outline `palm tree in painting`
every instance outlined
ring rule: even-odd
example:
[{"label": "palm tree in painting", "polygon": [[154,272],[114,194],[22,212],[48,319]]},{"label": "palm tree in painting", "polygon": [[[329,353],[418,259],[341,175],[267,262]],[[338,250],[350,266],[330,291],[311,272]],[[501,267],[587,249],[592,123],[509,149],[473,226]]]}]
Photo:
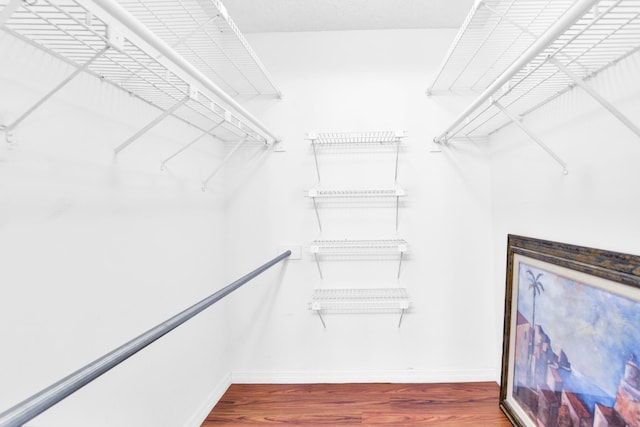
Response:
[{"label": "palm tree in painting", "polygon": [[[528,277],[529,285],[528,289],[532,290],[533,294],[532,315],[532,320],[531,325],[532,329],[531,336],[531,340],[529,346],[529,362],[531,359],[535,342],[535,322],[536,300],[536,296],[540,294],[544,289],[543,285],[540,281],[540,277],[544,274],[540,273],[534,275],[531,270],[527,270],[526,273]],[[529,369],[530,375],[532,373]]]},{"label": "palm tree in painting", "polygon": [[543,285],[540,281],[540,277],[544,274],[540,273],[535,277],[531,270],[527,270],[526,272],[528,276],[529,281],[529,285],[528,289],[533,291],[533,299],[532,322],[532,327],[535,328],[535,317],[536,299],[536,295],[539,295],[544,289]]}]

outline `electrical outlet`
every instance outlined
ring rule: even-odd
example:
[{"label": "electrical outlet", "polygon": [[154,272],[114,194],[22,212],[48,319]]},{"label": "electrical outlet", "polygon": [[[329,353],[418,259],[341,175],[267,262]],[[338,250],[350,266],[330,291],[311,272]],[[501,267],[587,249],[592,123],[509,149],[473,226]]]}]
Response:
[{"label": "electrical outlet", "polygon": [[291,253],[291,255],[286,259],[295,260],[300,260],[301,258],[301,246],[299,245],[280,245],[278,248],[278,253],[282,253],[290,249]]}]

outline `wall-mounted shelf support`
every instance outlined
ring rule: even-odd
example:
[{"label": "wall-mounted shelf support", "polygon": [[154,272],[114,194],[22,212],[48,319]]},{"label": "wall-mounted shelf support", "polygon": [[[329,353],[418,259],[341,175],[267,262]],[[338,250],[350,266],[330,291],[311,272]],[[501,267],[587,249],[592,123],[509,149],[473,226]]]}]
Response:
[{"label": "wall-mounted shelf support", "polygon": [[398,278],[399,278],[404,254],[407,250],[407,242],[402,239],[374,240],[346,240],[316,240],[311,243],[309,251],[313,254],[322,280],[323,276],[320,264],[320,257],[324,255],[329,256],[352,255],[369,256],[399,254]]},{"label": "wall-mounted shelf support", "polygon": [[34,112],[38,108],[80,74],[88,69],[88,68],[92,63],[103,55],[109,48],[109,45],[99,51],[81,66],[77,68],[67,77],[25,112],[18,118],[9,125],[4,128],[9,132],[15,129],[20,123]]},{"label": "wall-mounted shelf support", "polygon": [[166,118],[174,113],[177,109],[183,105],[190,99],[191,99],[191,95],[187,95],[180,100],[174,104],[168,109],[164,111],[157,117],[125,141],[115,148],[115,153],[117,154],[127,147],[141,136],[147,132],[158,124]]},{"label": "wall-mounted shelf support", "polygon": [[534,142],[540,146],[546,152],[559,164],[563,167],[563,174],[568,174],[566,163],[554,152],[527,127],[523,124],[521,120],[506,109],[502,105],[496,101],[492,101],[493,105],[495,106],[516,125]]},{"label": "wall-mounted shelf support", "polygon": [[401,325],[405,313],[410,307],[410,300],[405,288],[369,288],[357,289],[341,288],[337,289],[316,289],[309,304],[309,308],[318,314],[324,329],[326,325],[322,312],[345,313],[390,313],[400,311],[400,317],[398,323],[398,329]]},{"label": "wall-mounted shelf support", "polygon": [[322,280],[324,279],[321,267],[320,265],[318,252],[312,250],[313,254],[314,252],[314,257],[318,270],[321,281]]},{"label": "wall-mounted shelf support", "polygon": [[210,135],[214,137],[216,136],[212,134],[212,132],[227,121],[224,118],[223,120],[215,125],[211,128],[203,132],[198,136],[190,142],[184,146],[167,158],[161,162],[161,170],[164,170],[166,163],[193,145],[207,135]]},{"label": "wall-mounted shelf support", "polygon": [[309,133],[308,136],[311,140],[312,147],[316,169],[317,179],[318,177],[318,182],[321,182],[320,173],[319,169],[317,153],[316,144],[316,140],[315,133]]},{"label": "wall-mounted shelf support", "polygon": [[318,209],[316,198],[312,196],[310,196],[313,202],[314,209],[317,220],[319,231],[322,232],[322,227]]},{"label": "wall-mounted shelf support", "polygon": [[548,61],[554,65],[560,70],[573,80],[575,84],[581,88],[591,96],[595,100],[605,108],[640,138],[640,128],[636,125],[607,100],[583,81],[583,80],[570,70],[556,58],[549,56]]},{"label": "wall-mounted shelf support", "polygon": [[223,168],[230,159],[242,145],[246,143],[249,137],[247,134],[246,136],[235,145],[223,159],[219,165],[209,174],[202,184],[202,191],[206,191],[206,188],[211,179]]},{"label": "wall-mounted shelf support", "polygon": [[[399,157],[400,147],[400,140],[398,140],[398,142],[396,145],[395,168],[394,166],[394,182],[396,182],[397,184],[398,172]],[[404,137],[404,132],[402,132],[402,136]]]}]

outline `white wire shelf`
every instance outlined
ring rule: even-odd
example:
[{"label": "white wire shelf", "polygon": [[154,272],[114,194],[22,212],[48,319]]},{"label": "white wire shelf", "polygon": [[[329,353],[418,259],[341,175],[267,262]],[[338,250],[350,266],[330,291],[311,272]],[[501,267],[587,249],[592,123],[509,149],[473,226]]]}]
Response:
[{"label": "white wire shelf", "polygon": [[371,148],[388,150],[389,148],[394,149],[395,155],[395,161],[394,180],[397,181],[399,153],[401,140],[407,136],[405,131],[395,130],[397,131],[378,131],[356,132],[309,132],[305,135],[305,139],[310,140],[313,151],[318,181],[321,181],[318,159],[318,152],[320,148],[331,149],[369,149]]},{"label": "white wire shelf", "polygon": [[252,94],[273,94],[281,97],[281,92],[260,60],[228,14],[223,4],[217,0],[118,0],[119,3],[181,55],[227,92],[237,95]]},{"label": "white wire shelf", "polygon": [[[273,142],[275,138],[247,112],[240,107],[241,115],[219,102],[218,94],[222,92],[216,85],[204,78],[194,78],[183,61],[179,64],[152,48],[147,40],[141,41],[147,28],[137,29],[137,33],[129,26],[118,21],[96,4],[85,1],[67,0],[41,0],[30,2],[0,0],[0,8],[6,21],[0,23],[2,30],[76,67],[76,71],[69,79],[79,72],[87,72],[162,110],[162,116],[115,149],[117,153],[159,121],[168,116],[172,116],[223,141],[235,141],[242,139],[262,143]],[[169,49],[165,53],[175,55],[185,61]],[[7,11],[17,4],[16,10]],[[105,4],[113,3],[105,0]]]},{"label": "white wire shelf", "polygon": [[542,34],[564,13],[575,0],[476,0],[450,47],[430,87],[427,92],[454,91],[479,91],[484,89],[492,82]]},{"label": "white wire shelf", "polygon": [[347,200],[370,201],[390,200],[395,202],[395,221],[396,231],[398,227],[400,198],[406,196],[406,189],[397,186],[393,188],[346,189],[324,188],[314,188],[307,191],[307,196],[312,199],[318,225],[320,231],[322,231],[322,224],[319,213],[317,200]]},{"label": "white wire shelf", "polygon": [[373,254],[391,254],[395,253],[402,254],[408,250],[407,242],[403,239],[367,240],[351,240],[346,239],[342,240],[314,240],[310,246],[310,252],[316,254],[359,254],[364,255]]},{"label": "white wire shelf", "polygon": [[353,145],[382,144],[391,144],[400,143],[402,139],[406,137],[406,132],[402,131],[370,131],[366,132],[307,132],[306,139],[311,140],[314,144],[323,145]]},{"label": "white wire shelf", "polygon": [[354,240],[344,239],[342,240],[314,240],[310,245],[310,251],[314,256],[318,271],[321,279],[323,279],[323,273],[320,264],[320,258],[325,257],[332,258],[344,256],[350,257],[357,256],[366,258],[371,257],[375,259],[375,257],[394,255],[399,255],[399,260],[397,274],[398,279],[400,275],[404,255],[408,250],[407,242],[403,239],[367,240]]},{"label": "white wire shelf", "polygon": [[315,311],[319,316],[325,329],[326,325],[321,313],[333,312],[331,313],[387,313],[400,311],[401,315],[398,325],[400,327],[403,315],[410,307],[411,303],[406,288],[334,288],[332,289],[316,289],[313,294],[309,305],[309,309]]},{"label": "white wire shelf", "polygon": [[394,188],[348,189],[322,188],[316,188],[308,190],[307,195],[311,198],[393,198],[406,196],[406,191],[404,188],[396,187]]},{"label": "white wire shelf", "polygon": [[[594,92],[584,83],[599,73],[640,50],[640,0],[615,0],[587,1],[575,0],[568,11],[559,18],[540,39],[546,39],[550,32],[559,34],[538,50],[538,44],[533,45],[521,56],[527,58],[532,55],[525,65],[514,70],[496,66],[491,75],[494,79],[499,75],[471,107],[464,113],[442,134],[436,138],[436,142],[445,142],[451,138],[487,136],[512,122],[522,127],[514,118],[520,119],[576,86],[580,86],[640,136],[640,130],[605,100]],[[516,28],[513,38],[526,31]],[[487,15],[482,6],[478,6],[476,12]],[[564,167],[564,162],[543,146]],[[564,2],[552,2],[553,10]],[[560,28],[560,24],[566,20],[570,24]],[[578,15],[569,22],[567,15]],[[510,39],[504,39],[502,45],[508,45]],[[536,10],[531,10],[530,16],[536,15]],[[541,146],[540,141],[533,137]],[[523,1],[525,5],[531,2]],[[463,49],[460,54],[465,54]]]}]

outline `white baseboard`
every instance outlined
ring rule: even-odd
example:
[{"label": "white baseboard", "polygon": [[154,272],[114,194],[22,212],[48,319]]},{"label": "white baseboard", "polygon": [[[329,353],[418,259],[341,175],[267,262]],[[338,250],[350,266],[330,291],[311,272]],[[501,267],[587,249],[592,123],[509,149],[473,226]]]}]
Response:
[{"label": "white baseboard", "polygon": [[488,381],[497,382],[498,377],[495,369],[481,369],[479,370],[466,370],[444,371],[409,370],[389,371],[380,370],[370,371],[233,371],[231,375],[231,382],[241,384],[255,383],[264,384],[268,383],[279,384],[324,383],[369,383],[373,382],[396,383],[421,383],[484,382]]},{"label": "white baseboard", "polygon": [[184,427],[200,427],[212,409],[224,394],[232,383],[232,374],[228,373],[214,388],[212,392],[211,392],[189,420],[184,425]]}]

